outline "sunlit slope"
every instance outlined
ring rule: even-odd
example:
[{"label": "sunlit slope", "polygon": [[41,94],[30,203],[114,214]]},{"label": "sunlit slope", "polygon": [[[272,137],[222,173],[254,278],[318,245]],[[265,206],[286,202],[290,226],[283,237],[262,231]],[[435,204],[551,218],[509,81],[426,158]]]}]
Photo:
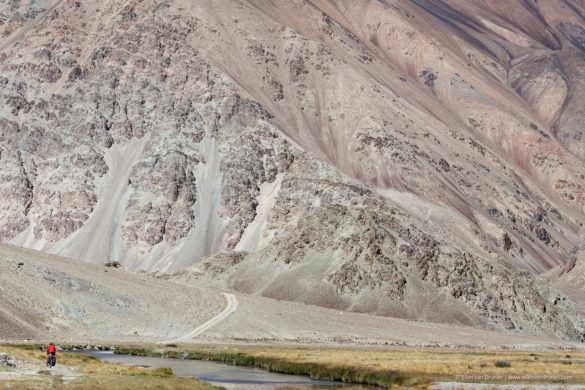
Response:
[{"label": "sunlit slope", "polygon": [[[307,294],[320,305],[382,314],[521,329],[580,337],[580,324],[569,302],[536,276],[569,263],[583,238],[584,142],[581,138],[583,118],[583,4],[577,1],[263,1],[259,0],[145,1],[94,3],[1,4],[4,18],[0,63],[0,196],[0,235],[4,241],[97,264],[109,258],[130,267],[158,271],[175,271],[200,264],[200,258],[217,259],[217,253],[236,251],[228,258],[245,259],[240,277],[253,270],[267,271],[250,286],[231,277],[235,265],[215,264],[231,286],[256,293],[304,301]],[[455,308],[443,316],[416,307],[435,291]],[[400,228],[373,235],[366,217],[372,214],[388,222],[394,217]],[[407,246],[422,238],[434,249],[417,264]],[[352,249],[339,244],[350,231],[356,244]],[[444,252],[467,261],[437,261]],[[492,275],[506,275],[507,283],[494,283]],[[310,286],[303,296],[298,280]],[[497,302],[487,309],[477,302]],[[558,323],[545,325],[549,315]]]}]

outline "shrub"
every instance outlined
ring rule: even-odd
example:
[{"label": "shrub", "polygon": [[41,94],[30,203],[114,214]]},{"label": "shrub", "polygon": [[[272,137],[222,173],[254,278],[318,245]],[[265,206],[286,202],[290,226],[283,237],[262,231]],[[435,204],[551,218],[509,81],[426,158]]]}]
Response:
[{"label": "shrub", "polygon": [[172,369],[167,367],[165,367],[161,368],[153,369],[150,374],[152,375],[150,376],[154,376],[166,378],[171,377],[174,375]]},{"label": "shrub", "polygon": [[185,355],[185,354],[178,351],[165,351],[167,352],[163,353],[163,357],[167,358],[176,359],[183,359]]},{"label": "shrub", "polygon": [[[73,355],[76,359],[80,360],[80,361],[85,363],[93,361],[98,361],[100,360],[98,357],[91,355],[83,353]],[[70,356],[68,355],[61,355],[64,356]]]},{"label": "shrub", "polygon": [[495,362],[495,366],[501,368],[506,368],[511,367],[511,365],[509,361],[505,360],[499,360]]},{"label": "shrub", "polygon": [[160,357],[161,353],[155,351],[151,351],[144,348],[132,347],[126,347],[116,346],[113,351],[115,354],[119,354],[137,356],[143,356]]}]

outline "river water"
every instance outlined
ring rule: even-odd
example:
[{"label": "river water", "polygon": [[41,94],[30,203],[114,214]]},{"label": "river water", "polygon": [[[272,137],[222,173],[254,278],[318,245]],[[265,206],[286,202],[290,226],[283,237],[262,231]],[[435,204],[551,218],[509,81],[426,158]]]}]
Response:
[{"label": "river water", "polygon": [[247,367],[243,367],[208,361],[136,356],[115,354],[109,351],[92,351],[88,353],[106,362],[154,368],[170,367],[176,376],[194,376],[201,380],[229,389],[273,389],[286,386],[293,387],[325,386],[329,389],[341,388],[344,384],[340,382],[317,380],[302,376],[273,373],[260,369]]}]

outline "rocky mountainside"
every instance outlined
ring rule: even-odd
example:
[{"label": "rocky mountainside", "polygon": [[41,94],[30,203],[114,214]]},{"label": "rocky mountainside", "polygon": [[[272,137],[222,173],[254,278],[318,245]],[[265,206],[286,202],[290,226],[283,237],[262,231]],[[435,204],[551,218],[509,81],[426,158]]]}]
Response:
[{"label": "rocky mountainside", "polygon": [[95,263],[110,260],[151,271],[180,271],[181,278],[215,278],[240,291],[369,313],[514,329],[582,340],[585,326],[573,303],[544,279],[572,262],[583,239],[585,176],[585,95],[585,4],[582,0],[525,1],[439,0],[387,1],[143,0],[97,2],[66,0],[0,0],[0,237],[3,241]]}]

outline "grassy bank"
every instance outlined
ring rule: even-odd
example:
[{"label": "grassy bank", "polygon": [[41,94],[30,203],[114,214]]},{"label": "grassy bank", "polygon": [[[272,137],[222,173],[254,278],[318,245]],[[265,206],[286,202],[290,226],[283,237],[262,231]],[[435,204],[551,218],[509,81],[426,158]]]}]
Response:
[{"label": "grassy bank", "polygon": [[558,384],[585,383],[585,352],[523,352],[500,350],[477,350],[385,349],[294,347],[214,346],[189,347],[185,346],[158,348],[120,346],[115,349],[116,353],[216,361],[237,365],[252,366],[279,373],[307,375],[317,379],[327,379],[351,383],[373,385],[384,387],[418,387],[423,388],[433,381],[494,383],[525,383],[529,389],[531,384]]},{"label": "grassy bank", "polygon": [[[83,353],[58,353],[58,365],[53,369],[47,369],[44,365],[45,353],[36,345],[0,345],[0,351],[5,352],[19,360],[16,370],[12,370],[10,377],[0,377],[1,387],[19,390],[45,388],[51,388],[69,390],[104,389],[113,390],[140,390],[144,389],[171,390],[183,389],[212,390],[218,388],[192,378],[175,377],[170,368],[149,369],[138,367],[105,363],[94,357]],[[18,375],[20,367],[22,374]]]},{"label": "grassy bank", "polygon": [[[561,351],[557,352],[530,352],[470,350],[351,348],[333,348],[290,346],[244,346],[226,345],[205,346],[169,345],[164,347],[143,345],[139,346],[119,346],[115,348],[115,353],[146,356],[206,360],[260,368],[279,373],[305,375],[318,379],[326,379],[366,385],[374,385],[386,388],[427,388],[432,381],[524,384],[522,389],[538,389],[537,384],[558,384],[561,389],[564,384],[585,383],[585,353]],[[65,367],[74,373],[73,378],[67,379],[65,374],[58,374],[54,371],[48,375],[42,373],[21,383],[12,382],[16,389],[24,389],[34,387],[54,387],[72,390],[83,389],[213,389],[214,387],[193,378],[176,378],[169,369],[151,370],[135,367],[105,363],[85,354],[73,353],[60,353],[58,369]],[[10,355],[39,361],[45,358],[38,346],[0,346],[0,351],[6,351]],[[41,364],[39,370],[44,370]]]},{"label": "grassy bank", "polygon": [[[385,388],[389,388],[393,386],[404,387],[411,387],[426,386],[431,380],[422,376],[411,377],[389,369],[373,369],[366,367],[357,367],[352,365],[350,360],[345,364],[330,364],[326,362],[302,361],[297,361],[277,353],[273,356],[256,354],[252,351],[226,350],[218,350],[210,348],[205,348],[185,350],[177,349],[152,349],[137,347],[119,346],[114,349],[114,353],[143,356],[203,360],[225,363],[241,366],[247,366],[259,368],[276,373],[308,376],[315,379],[339,381],[348,383],[379,386]],[[276,352],[279,350],[271,349]]]},{"label": "grassy bank", "polygon": [[391,370],[372,370],[365,368],[359,368],[348,365],[332,365],[324,363],[306,362],[299,362],[276,356],[259,356],[248,353],[236,351],[215,351],[206,349],[182,351],[178,350],[152,350],[144,348],[122,347],[115,347],[114,353],[120,354],[200,360],[205,360],[226,363],[241,366],[247,366],[254,367],[277,373],[308,376],[315,379],[339,381],[348,383],[374,385],[387,388],[393,385],[404,386],[414,386],[429,382],[420,378],[410,378]]}]

